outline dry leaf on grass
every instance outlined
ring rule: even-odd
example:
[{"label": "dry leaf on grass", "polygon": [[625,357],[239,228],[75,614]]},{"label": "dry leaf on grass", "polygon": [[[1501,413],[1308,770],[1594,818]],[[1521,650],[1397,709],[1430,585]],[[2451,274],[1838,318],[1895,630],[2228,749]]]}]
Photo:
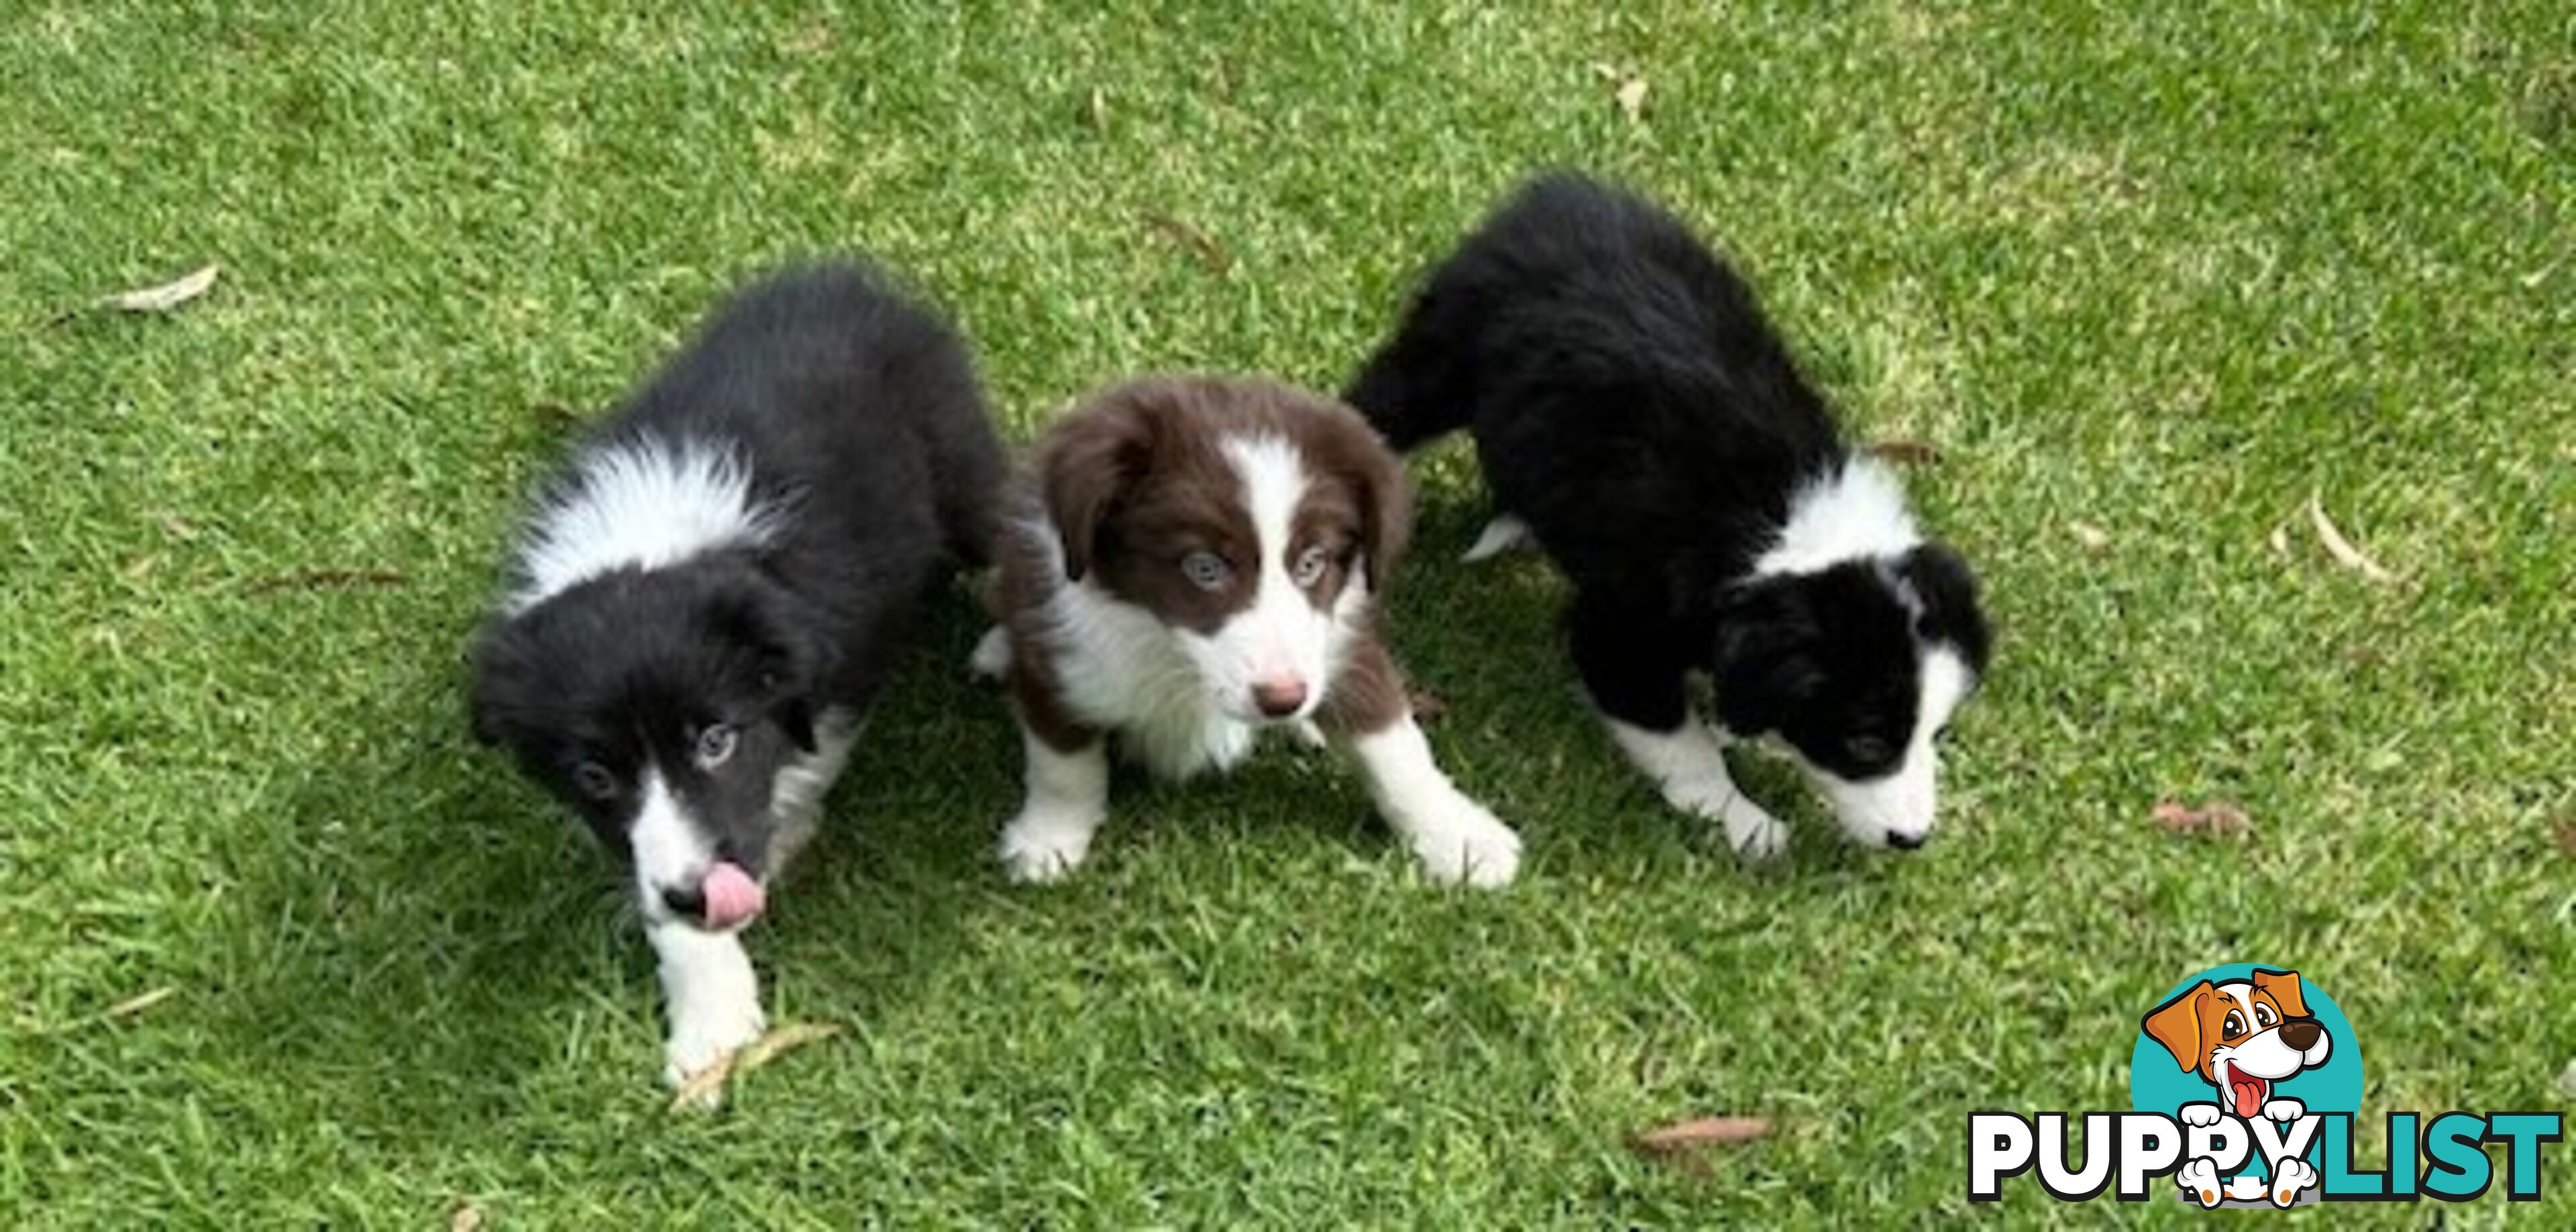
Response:
[{"label": "dry leaf on grass", "polygon": [[674,1113],[696,1108],[711,1108],[734,1076],[757,1069],[788,1051],[840,1034],[841,1026],[830,1023],[802,1023],[777,1028],[687,1078],[675,1092],[667,1108]]},{"label": "dry leaf on grass", "polygon": [[2196,807],[2188,806],[2176,801],[2167,800],[2156,803],[2151,815],[2157,824],[2174,833],[2242,834],[2251,832],[2250,819],[2241,807],[2229,802],[2215,801]]},{"label": "dry leaf on grass", "polygon": [[1208,272],[1222,274],[1231,267],[1232,259],[1226,250],[1199,228],[1179,218],[1159,212],[1148,212],[1141,217],[1146,225],[1191,253]]},{"label": "dry leaf on grass", "polygon": [[2312,493],[2308,506],[2308,513],[2317,537],[2326,550],[2339,564],[2358,572],[2371,581],[2380,584],[2391,584],[2398,580],[2395,575],[2355,547],[2325,513],[2319,494]]},{"label": "dry leaf on grass", "polygon": [[2095,524],[2079,520],[2068,524],[2069,531],[2079,545],[2089,552],[2101,552],[2109,547],[2111,540],[2108,532]]},{"label": "dry leaf on grass", "polygon": [[179,990],[174,986],[161,986],[119,1002],[102,1011],[102,1017],[111,1020],[126,1018],[138,1015],[171,998]]},{"label": "dry leaf on grass", "polygon": [[2289,538],[2286,526],[2276,526],[2271,532],[2267,541],[2270,548],[2277,557],[2287,560],[2290,554]]},{"label": "dry leaf on grass", "polygon": [[1628,1142],[1633,1150],[1648,1157],[1671,1157],[1709,1146],[1746,1143],[1766,1137],[1772,1132],[1772,1123],[1765,1117],[1721,1116],[1687,1120],[1636,1134]]},{"label": "dry leaf on grass", "polygon": [[1408,699],[1414,718],[1423,722],[1435,721],[1446,714],[1448,707],[1444,699],[1438,695],[1425,690],[1416,688],[1408,690]]},{"label": "dry leaf on grass", "polygon": [[1641,76],[1628,79],[1619,85],[1614,94],[1614,99],[1622,115],[1631,123],[1640,121],[1651,88],[1649,82]]},{"label": "dry leaf on grass", "polygon": [[1865,447],[1870,455],[1884,461],[1900,465],[1930,464],[1940,461],[1941,453],[1939,447],[1927,441],[1906,439],[1872,442]]},{"label": "dry leaf on grass", "polygon": [[201,296],[214,285],[220,274],[220,264],[211,263],[169,283],[117,293],[99,301],[102,306],[128,312],[145,313],[167,312]]},{"label": "dry leaf on grass", "polygon": [[452,1208],[449,1223],[450,1232],[480,1232],[484,1224],[484,1217],[478,1206],[469,1199],[458,1199]]},{"label": "dry leaf on grass", "polygon": [[2554,828],[2554,833],[2558,845],[2563,852],[2571,857],[2576,857],[2576,817],[2559,819]]}]

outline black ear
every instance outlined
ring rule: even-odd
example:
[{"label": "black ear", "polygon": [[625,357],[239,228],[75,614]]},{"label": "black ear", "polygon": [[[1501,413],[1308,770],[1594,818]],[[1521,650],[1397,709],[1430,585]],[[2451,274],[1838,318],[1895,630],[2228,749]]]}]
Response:
[{"label": "black ear", "polygon": [[522,725],[517,719],[526,709],[525,690],[519,672],[518,636],[509,625],[496,623],[484,629],[473,652],[471,664],[473,678],[469,687],[469,710],[472,736],[486,747],[500,745]]},{"label": "black ear", "polygon": [[1964,559],[1944,544],[1928,541],[1909,552],[1899,564],[1899,576],[1923,605],[1915,632],[1926,639],[1950,642],[1959,647],[1974,672],[1984,674],[1990,653],[1992,632],[1980,602],[1978,581]]},{"label": "black ear", "polygon": [[1824,687],[1828,677],[1813,653],[1822,633],[1807,597],[1794,580],[1777,580],[1732,588],[1719,603],[1717,641],[1711,666],[1718,717],[1735,735],[1752,736],[1779,728],[1790,710],[1805,703]]}]

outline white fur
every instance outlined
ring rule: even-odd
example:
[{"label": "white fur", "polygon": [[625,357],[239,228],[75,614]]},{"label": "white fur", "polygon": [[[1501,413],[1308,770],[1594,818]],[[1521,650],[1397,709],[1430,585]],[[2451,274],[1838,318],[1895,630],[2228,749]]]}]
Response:
[{"label": "white fur", "polygon": [[1097,745],[1068,754],[1057,750],[1033,733],[1023,732],[1026,756],[1025,799],[1022,810],[1003,830],[1000,854],[1008,876],[1021,883],[1047,883],[1061,880],[1085,860],[1092,840],[1107,814],[1109,770],[1105,751]]},{"label": "white fur", "polygon": [[505,614],[517,614],[589,578],[621,568],[648,569],[677,563],[712,549],[768,542],[777,532],[780,511],[753,500],[749,470],[731,450],[702,440],[672,444],[654,436],[597,447],[578,459],[571,485],[550,497],[533,518],[517,557],[517,584],[501,605]]},{"label": "white fur", "polygon": [[1605,723],[1618,745],[1641,771],[1656,782],[1666,799],[1676,808],[1722,824],[1732,849],[1748,860],[1770,859],[1786,849],[1789,833],[1781,822],[1747,798],[1733,782],[1718,737],[1697,722],[1687,720],[1676,732],[1660,733],[1605,717]]},{"label": "white fur", "polygon": [[1847,780],[1823,768],[1798,759],[1828,799],[1841,826],[1856,841],[1882,845],[1892,837],[1919,841],[1929,835],[1936,817],[1939,752],[1934,739],[1973,687],[1974,677],[1955,651],[1945,646],[1933,646],[1920,662],[1916,721],[1896,771],[1882,778],[1859,781]]},{"label": "white fur", "polygon": [[1523,519],[1505,513],[1494,518],[1484,526],[1476,540],[1461,557],[1463,563],[1476,563],[1535,544],[1534,531]]},{"label": "white fur", "polygon": [[1379,810],[1416,855],[1427,875],[1439,883],[1494,887],[1508,884],[1517,873],[1521,852],[1521,838],[1484,807],[1463,794],[1437,765],[1418,725],[1409,716],[1380,731],[1356,737],[1351,743]]},{"label": "white fur", "polygon": [[695,887],[714,858],[714,849],[700,826],[677,797],[671,793],[657,768],[645,769],[640,787],[641,804],[627,831],[640,907],[648,922],[661,923],[672,915],[662,898],[662,890]]},{"label": "white fur", "polygon": [[1905,500],[1901,482],[1893,471],[1873,458],[1858,454],[1845,460],[1837,470],[1813,478],[1799,488],[1791,498],[1788,517],[1776,540],[1754,563],[1756,576],[1820,572],[1850,560],[1899,557],[1923,542]]},{"label": "white fur", "polygon": [[1256,703],[1255,688],[1268,682],[1302,688],[1305,701],[1290,718],[1303,719],[1321,702],[1333,664],[1330,651],[1339,631],[1336,611],[1319,609],[1294,582],[1288,557],[1294,515],[1311,484],[1297,449],[1278,437],[1227,438],[1222,449],[1241,482],[1245,506],[1255,531],[1257,576],[1251,605],[1207,636],[1186,629],[1174,632],[1223,712],[1243,722],[1258,723],[1268,718]]},{"label": "white fur", "polygon": [[656,952],[670,1027],[666,1047],[665,1080],[676,1087],[729,1054],[759,1038],[766,1026],[756,975],[735,933],[711,933],[677,920],[666,920],[648,925],[648,938]]},{"label": "white fur", "polygon": [[782,869],[810,838],[825,799],[843,771],[863,726],[861,718],[842,708],[828,708],[815,719],[815,752],[794,757],[773,777],[770,812],[773,830],[769,868]]}]

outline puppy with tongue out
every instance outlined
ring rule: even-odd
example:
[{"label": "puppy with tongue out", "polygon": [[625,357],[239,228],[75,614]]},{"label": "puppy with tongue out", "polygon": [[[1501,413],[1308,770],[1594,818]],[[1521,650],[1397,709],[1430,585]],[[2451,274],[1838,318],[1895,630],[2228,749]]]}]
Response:
[{"label": "puppy with tongue out", "polygon": [[788,273],[751,288],[718,314],[684,352],[583,439],[542,491],[510,560],[508,586],[476,647],[473,728],[568,806],[625,866],[657,962],[669,1019],[664,1078],[680,1086],[764,1032],[759,983],[738,934],[764,914],[770,885],[811,832],[924,599],[960,565],[987,559],[992,501],[1006,468],[962,345],[942,324],[896,295],[879,273],[835,264]]}]

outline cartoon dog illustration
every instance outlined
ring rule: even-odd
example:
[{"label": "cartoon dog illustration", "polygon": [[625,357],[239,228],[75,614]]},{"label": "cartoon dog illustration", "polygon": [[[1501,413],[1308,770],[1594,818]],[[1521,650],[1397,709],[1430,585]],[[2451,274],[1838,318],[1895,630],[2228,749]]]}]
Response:
[{"label": "cartoon dog illustration", "polygon": [[[2141,1029],[2170,1052],[2182,1068],[2211,1083],[2230,1112],[2249,1123],[2258,1116],[2288,1125],[2306,1114],[2301,1100],[2275,1096],[2277,1083],[2325,1063],[2331,1050],[2331,1036],[2308,1012],[2297,972],[2255,969],[2248,979],[2214,983],[2205,979],[2145,1015]],[[2222,1199],[2251,1200],[2268,1196],[2277,1205],[2287,1207],[2317,1180],[2315,1167],[2298,1158],[2282,1160],[2268,1186],[2260,1176],[2241,1174],[2221,1184],[2210,1158],[2188,1160],[2176,1173],[2177,1184],[2210,1208]],[[2189,1126],[2215,1125],[2222,1113],[2220,1103],[2188,1103],[2179,1108],[2180,1121]]]}]

